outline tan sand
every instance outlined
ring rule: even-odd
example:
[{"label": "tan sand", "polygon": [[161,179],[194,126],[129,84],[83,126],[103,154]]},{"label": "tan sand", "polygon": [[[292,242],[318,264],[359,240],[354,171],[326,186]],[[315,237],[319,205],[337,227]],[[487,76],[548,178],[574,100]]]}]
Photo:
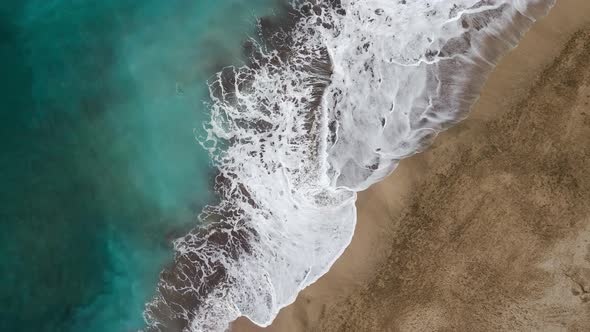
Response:
[{"label": "tan sand", "polygon": [[[352,244],[327,275],[301,293],[294,304],[284,309],[268,331],[590,331],[590,0],[559,0],[551,14],[536,24],[517,48],[504,58],[491,76],[469,119],[440,136],[428,151],[403,161],[393,175],[360,195],[358,203],[359,222]],[[240,319],[231,330],[237,332],[262,331],[245,319]]]}]

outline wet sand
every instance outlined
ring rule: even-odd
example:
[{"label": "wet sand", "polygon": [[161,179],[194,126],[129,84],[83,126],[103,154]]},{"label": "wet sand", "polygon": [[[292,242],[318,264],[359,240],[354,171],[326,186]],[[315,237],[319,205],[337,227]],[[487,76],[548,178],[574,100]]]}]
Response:
[{"label": "wet sand", "polygon": [[282,310],[272,326],[262,330],[243,318],[234,324],[232,331],[456,331],[590,331],[590,2],[583,0],[558,0],[556,7],[529,32],[519,46],[503,59],[491,76],[469,118],[439,137],[429,150],[404,161],[390,177],[359,195],[358,207],[359,221],[352,243],[328,274],[302,292],[295,303]]}]

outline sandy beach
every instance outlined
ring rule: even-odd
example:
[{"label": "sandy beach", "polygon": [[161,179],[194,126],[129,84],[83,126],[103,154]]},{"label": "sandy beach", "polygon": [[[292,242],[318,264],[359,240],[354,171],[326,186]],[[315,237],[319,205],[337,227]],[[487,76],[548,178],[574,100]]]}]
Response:
[{"label": "sandy beach", "polygon": [[469,118],[438,137],[434,145],[425,152],[403,161],[395,172],[385,180],[359,195],[357,229],[351,245],[327,274],[300,294],[295,303],[284,309],[270,327],[262,329],[241,318],[234,324],[231,331],[323,331],[590,331],[590,148],[590,2],[583,0],[559,0],[550,14],[535,24],[517,48],[504,57],[489,79]]}]

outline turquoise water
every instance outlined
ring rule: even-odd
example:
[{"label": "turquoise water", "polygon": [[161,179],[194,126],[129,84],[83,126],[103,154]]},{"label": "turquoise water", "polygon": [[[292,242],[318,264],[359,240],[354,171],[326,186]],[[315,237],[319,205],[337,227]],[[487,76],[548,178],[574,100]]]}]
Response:
[{"label": "turquoise water", "polygon": [[141,328],[143,304],[152,296],[160,269],[172,259],[171,239],[184,233],[191,227],[202,206],[213,198],[208,188],[212,171],[208,157],[195,140],[193,130],[200,127],[207,115],[202,103],[207,97],[205,80],[221,66],[241,62],[241,40],[254,33],[255,17],[270,14],[277,5],[274,0],[102,0],[4,0],[0,5],[0,146],[0,331],[20,332],[87,331],[129,331]]}]

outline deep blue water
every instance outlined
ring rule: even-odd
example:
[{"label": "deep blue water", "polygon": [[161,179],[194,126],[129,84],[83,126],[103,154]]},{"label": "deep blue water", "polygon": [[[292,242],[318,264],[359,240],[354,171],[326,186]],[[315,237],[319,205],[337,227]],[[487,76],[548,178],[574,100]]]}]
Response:
[{"label": "deep blue water", "polygon": [[201,101],[208,99],[205,80],[223,65],[241,62],[241,40],[254,34],[255,16],[269,14],[277,3],[271,0],[2,0],[0,4],[0,252],[0,332],[132,331],[141,328],[143,304],[153,295],[160,269],[172,259],[171,239],[184,233],[195,223],[195,217],[212,196],[208,188],[212,171],[208,157],[195,140],[193,131],[208,117]]}]

